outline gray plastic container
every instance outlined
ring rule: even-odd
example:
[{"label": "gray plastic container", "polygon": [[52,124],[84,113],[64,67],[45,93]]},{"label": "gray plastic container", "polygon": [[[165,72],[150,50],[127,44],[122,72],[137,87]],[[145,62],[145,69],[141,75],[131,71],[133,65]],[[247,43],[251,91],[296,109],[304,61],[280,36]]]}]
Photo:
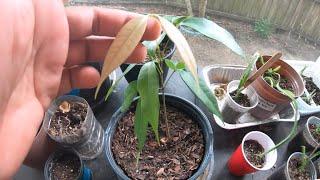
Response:
[{"label": "gray plastic container", "polygon": [[[61,145],[70,148],[74,149],[79,155],[83,159],[87,160],[96,158],[103,151],[104,141],[104,131],[100,123],[96,119],[89,105],[86,100],[82,98],[77,96],[66,95],[58,98],[52,102],[49,108],[45,114],[44,121],[44,128],[48,135],[55,141]],[[83,124],[81,128],[82,133],[80,139],[77,135],[59,136],[55,136],[48,132],[50,125],[51,119],[58,107],[63,101],[73,102],[77,101],[82,103],[87,104],[87,114]]]},{"label": "gray plastic container", "polygon": [[[212,177],[212,175],[206,171],[209,168],[212,172],[213,167],[212,163],[209,167],[209,164],[213,158],[213,133],[212,128],[209,121],[203,112],[195,105],[189,101],[183,98],[170,94],[166,94],[166,104],[172,105],[174,107],[189,115],[194,120],[198,123],[202,130],[205,142],[205,151],[203,159],[197,170],[189,179],[191,180],[195,180],[203,175]],[[107,159],[114,172],[116,173],[119,180],[130,180],[130,179],[116,162],[113,156],[112,149],[111,150],[112,143],[112,139],[117,126],[118,122],[126,113],[122,113],[120,109],[114,113],[108,126],[106,130],[106,145],[105,147]],[[135,101],[138,99],[136,97]],[[206,179],[206,177],[201,177]]]}]

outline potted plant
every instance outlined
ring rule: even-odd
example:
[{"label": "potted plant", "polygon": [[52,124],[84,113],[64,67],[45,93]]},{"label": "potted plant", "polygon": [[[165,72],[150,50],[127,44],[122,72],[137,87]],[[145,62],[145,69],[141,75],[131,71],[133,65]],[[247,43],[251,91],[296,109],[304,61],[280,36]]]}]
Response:
[{"label": "potted plant", "polygon": [[314,151],[309,155],[307,155],[305,151],[306,151],[304,146],[302,146],[302,152],[296,152],[290,155],[290,156],[285,164],[283,165],[268,178],[270,180],[276,180],[280,179],[287,180],[309,180],[317,179],[317,176],[315,167],[312,161],[312,159],[319,155],[319,152],[316,153],[315,148]]},{"label": "potted plant", "polygon": [[254,89],[251,87],[244,88],[245,83],[246,83],[251,72],[252,66],[259,56],[257,53],[251,58],[247,67],[241,77],[240,80],[235,80],[228,83],[227,88],[226,97],[221,110],[224,122],[230,123],[234,124],[238,118],[255,107],[258,103],[258,98],[256,93]]},{"label": "potted plant", "polygon": [[313,116],[311,117],[309,117],[302,130],[297,134],[295,136],[291,141],[288,146],[288,152],[297,152],[301,146],[305,146],[308,149],[314,149],[318,147],[320,143],[320,118]]},{"label": "potted plant", "polygon": [[241,143],[235,151],[230,158],[228,162],[228,168],[231,174],[237,176],[241,176],[258,171],[267,170],[271,169],[277,161],[277,150],[272,148],[275,144],[269,136],[261,132],[257,131],[252,131],[245,135]]},{"label": "potted plant", "polygon": [[45,180],[57,180],[55,179],[64,180],[91,180],[92,178],[92,174],[91,170],[85,167],[83,162],[78,155],[78,154],[71,150],[58,150],[50,155],[45,165],[44,172]]},{"label": "potted plant", "polygon": [[[148,55],[155,57],[152,61],[144,63],[140,70],[137,80],[130,82],[125,91],[125,98],[120,110],[115,113],[106,131],[106,151],[108,160],[114,170],[121,179],[138,178],[162,178],[195,179],[204,172],[210,158],[212,152],[208,150],[212,144],[212,130],[210,124],[207,119],[200,110],[196,106],[182,98],[170,95],[164,93],[164,89],[168,81],[173,73],[179,73],[188,86],[195,94],[209,109],[213,113],[220,117],[222,117],[218,109],[216,100],[212,93],[203,80],[197,76],[197,71],[195,59],[187,42],[179,30],[169,21],[157,15],[151,15],[152,18],[156,18],[160,23],[165,33],[175,44],[182,58],[182,62],[175,62],[171,60],[165,59],[162,53],[157,50],[160,44],[156,44],[153,48],[148,47]],[[146,26],[148,16],[141,16],[131,20],[121,29],[110,47],[109,51],[106,56],[105,62],[101,79],[98,87],[113,69],[119,66],[130,54],[139,42],[142,36]],[[163,66],[168,66],[172,71],[168,79],[164,81],[163,72]],[[179,149],[179,153],[186,155],[180,156],[174,153],[173,149]],[[129,29],[135,29],[134,35],[129,33]],[[126,70],[127,73],[133,66],[130,66]],[[190,141],[185,137],[189,137],[194,140]],[[124,49],[122,52],[115,50]],[[133,100],[136,95],[140,96]]]},{"label": "potted plant", "polygon": [[[251,111],[251,115],[263,120],[268,118],[276,114],[288,106],[291,101],[292,103],[292,98],[289,98],[285,93],[284,95],[283,90],[292,92],[294,96],[293,100],[294,99],[302,95],[304,89],[304,85],[302,80],[299,74],[288,64],[280,59],[273,64],[272,68],[268,69],[264,74],[251,84],[257,92],[259,98],[259,102],[257,106]],[[256,63],[254,67],[254,71],[256,71],[265,63],[269,60],[271,56],[262,56]]]},{"label": "potted plant", "polygon": [[[214,39],[220,41],[240,56],[244,55],[241,49],[238,45],[234,40],[231,34],[213,22],[209,20],[204,18],[200,18],[189,16],[163,16],[163,18],[167,20],[179,29],[186,28],[201,34],[210,39]],[[176,48],[175,42],[170,39],[164,31],[157,40],[151,41],[144,41],[142,44],[147,47],[149,53],[147,57],[143,63],[137,64],[129,72],[125,73],[125,78],[129,83],[135,80],[137,80],[139,72],[144,63],[156,59],[155,55],[160,54],[163,59],[171,60]],[[165,65],[163,68],[163,79],[166,79],[168,72],[169,68]],[[124,62],[120,67],[123,72],[127,69],[130,64]],[[157,51],[157,54],[150,53],[150,51]]]},{"label": "potted plant", "polygon": [[60,145],[67,147],[73,148],[79,155],[83,159],[93,159],[99,155],[102,152],[104,144],[104,133],[102,128],[100,124],[96,119],[88,103],[83,98],[76,96],[66,95],[58,98],[52,102],[45,114],[43,125],[45,130],[50,137]]}]

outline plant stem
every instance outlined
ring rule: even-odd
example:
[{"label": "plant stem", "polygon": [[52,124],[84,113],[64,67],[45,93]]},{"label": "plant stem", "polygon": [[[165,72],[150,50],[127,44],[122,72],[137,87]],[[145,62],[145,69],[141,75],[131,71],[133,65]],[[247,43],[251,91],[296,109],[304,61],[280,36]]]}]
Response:
[{"label": "plant stem", "polygon": [[174,70],[170,75],[168,79],[164,82],[164,84],[162,88],[164,89],[169,81],[169,80],[173,75],[175,72]]},{"label": "plant stem", "polygon": [[[168,141],[171,139],[169,127],[169,124],[167,116],[166,105],[164,90],[165,86],[164,87],[163,71],[160,73],[160,77],[161,87],[162,95],[163,107],[165,120],[166,128],[166,135],[168,139]],[[160,62],[161,70],[163,66],[163,61]]]}]

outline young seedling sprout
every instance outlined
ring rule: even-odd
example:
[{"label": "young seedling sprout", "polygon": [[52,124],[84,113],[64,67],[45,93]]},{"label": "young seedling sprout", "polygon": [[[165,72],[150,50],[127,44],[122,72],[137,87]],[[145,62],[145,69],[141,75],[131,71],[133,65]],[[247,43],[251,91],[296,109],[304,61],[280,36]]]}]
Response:
[{"label": "young seedling sprout", "polygon": [[310,161],[316,157],[320,155],[320,151],[317,151],[317,150],[320,146],[318,145],[317,147],[313,149],[313,151],[309,154],[311,155],[307,155],[306,151],[306,147],[305,146],[301,146],[301,150],[302,156],[301,163],[298,169],[299,169],[300,173],[301,172],[305,171],[308,164],[308,161]]}]

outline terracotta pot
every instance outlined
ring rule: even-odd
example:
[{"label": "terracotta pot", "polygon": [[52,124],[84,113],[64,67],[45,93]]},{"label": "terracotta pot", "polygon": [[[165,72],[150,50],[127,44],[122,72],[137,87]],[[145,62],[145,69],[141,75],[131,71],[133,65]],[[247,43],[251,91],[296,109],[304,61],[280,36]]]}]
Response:
[{"label": "terracotta pot", "polygon": [[222,110],[221,111],[224,122],[228,123],[235,124],[238,119],[244,114],[258,105],[258,98],[256,93],[254,89],[250,86],[247,88],[243,90],[243,93],[248,95],[248,97],[250,101],[251,106],[249,107],[245,107],[240,105],[236,102],[234,101],[230,95],[231,92],[235,91],[238,87],[240,81],[239,80],[235,80],[228,83],[226,97],[224,102],[222,106]]},{"label": "terracotta pot", "polygon": [[[252,116],[256,117],[260,119],[265,119],[269,118],[278,113],[285,108],[289,106],[291,99],[286,96],[270,86],[262,77],[258,77],[252,84],[255,89],[257,93],[259,98],[259,102],[256,108],[251,111]],[[298,97],[302,95],[304,90],[304,84],[302,79],[300,75],[288,64],[282,60],[278,60],[273,66],[273,67],[281,66],[279,73],[281,76],[286,77],[293,87],[295,96]],[[257,61],[256,65],[254,69],[254,73],[262,65],[260,61]],[[263,56],[265,62],[268,61],[271,56]]]},{"label": "terracotta pot", "polygon": [[230,158],[228,162],[228,168],[231,174],[235,175],[236,176],[241,176],[258,171],[267,170],[271,169],[273,167],[277,160],[277,150],[274,150],[265,155],[266,157],[266,161],[263,167],[262,168],[258,168],[251,164],[247,159],[244,153],[244,142],[247,140],[256,140],[264,149],[266,151],[271,148],[275,146],[275,145],[271,138],[267,135],[261,132],[257,131],[252,131],[245,135],[245,136],[242,141],[242,142],[235,151]]},{"label": "terracotta pot", "polygon": [[48,136],[43,127],[43,124],[35,138],[31,148],[28,154],[23,163],[28,166],[34,168],[39,169],[39,170],[43,169],[46,161],[51,153],[55,151],[57,147],[57,144]]},{"label": "terracotta pot", "polygon": [[[302,155],[302,153],[300,152],[296,152],[292,154],[291,154],[286,163],[281,166],[280,167],[277,171],[275,171],[269,178],[268,176],[268,180],[293,180],[290,178],[289,171],[289,161],[294,157],[301,157]],[[311,174],[310,179],[314,180],[317,179],[317,176],[315,167],[312,161],[310,160],[308,160],[308,164],[306,168],[308,168]]]}]

